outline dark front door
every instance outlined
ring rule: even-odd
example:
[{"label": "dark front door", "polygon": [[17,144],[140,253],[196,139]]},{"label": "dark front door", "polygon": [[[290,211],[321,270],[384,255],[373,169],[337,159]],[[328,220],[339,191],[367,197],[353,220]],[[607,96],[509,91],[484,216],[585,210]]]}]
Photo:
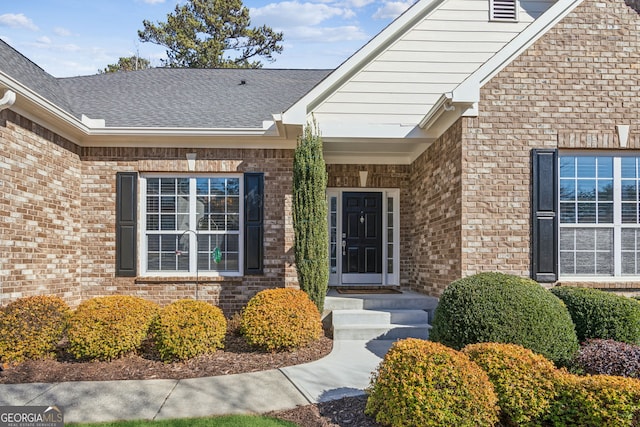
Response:
[{"label": "dark front door", "polygon": [[342,201],[343,213],[342,222],[343,226],[342,243],[342,283],[347,284],[382,284],[382,193],[374,192],[344,192]]}]

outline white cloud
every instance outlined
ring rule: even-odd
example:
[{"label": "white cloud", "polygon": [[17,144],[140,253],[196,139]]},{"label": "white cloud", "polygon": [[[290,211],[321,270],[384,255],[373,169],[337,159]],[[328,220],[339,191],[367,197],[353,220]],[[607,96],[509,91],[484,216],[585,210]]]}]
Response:
[{"label": "white cloud", "polygon": [[53,30],[54,34],[55,34],[62,37],[67,37],[72,36],[72,32],[69,30],[65,28],[61,27],[55,27]]},{"label": "white cloud", "polygon": [[324,43],[334,43],[343,41],[368,40],[369,36],[360,28],[356,26],[326,27],[308,27],[301,26],[288,29],[285,35],[285,40],[290,41],[307,41],[316,42],[320,40]]},{"label": "white cloud", "polygon": [[52,42],[50,38],[46,36],[42,36],[38,38],[37,37],[37,42],[41,44],[48,45],[50,45]]},{"label": "white cloud", "polygon": [[373,18],[376,19],[394,19],[405,11],[414,4],[414,1],[411,0],[407,1],[393,1],[387,2],[374,13]]},{"label": "white cloud", "polygon": [[263,7],[251,9],[250,14],[252,20],[259,21],[276,29],[283,29],[305,25],[311,26],[320,24],[324,21],[337,17],[346,18],[351,18],[356,15],[351,9],[347,8],[333,7],[325,4],[311,3],[301,3],[297,1],[284,1],[277,3],[271,3]]},{"label": "white cloud", "polygon": [[23,14],[8,13],[0,15],[0,26],[5,26],[13,28],[22,28],[34,31],[38,31],[39,28],[34,24],[32,20],[27,17]]}]

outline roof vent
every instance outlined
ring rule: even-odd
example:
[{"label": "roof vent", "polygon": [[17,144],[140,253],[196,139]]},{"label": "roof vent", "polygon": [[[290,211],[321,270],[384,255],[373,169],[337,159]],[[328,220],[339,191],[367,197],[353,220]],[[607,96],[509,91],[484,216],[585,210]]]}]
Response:
[{"label": "roof vent", "polygon": [[490,0],[490,20],[495,21],[507,21],[514,22],[518,20],[518,0]]},{"label": "roof vent", "polygon": [[246,80],[242,79],[241,81],[240,79],[240,85],[246,85]]}]

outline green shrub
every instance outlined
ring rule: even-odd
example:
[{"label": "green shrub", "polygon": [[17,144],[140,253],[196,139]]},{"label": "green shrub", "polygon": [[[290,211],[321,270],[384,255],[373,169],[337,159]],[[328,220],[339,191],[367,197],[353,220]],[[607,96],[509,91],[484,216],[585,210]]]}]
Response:
[{"label": "green shrub", "polygon": [[224,339],[227,327],[226,320],[221,309],[203,301],[187,300],[181,300],[172,303],[162,309],[152,324],[152,330],[156,347],[163,361],[182,360],[205,354],[213,353],[224,346]]},{"label": "green shrub", "polygon": [[21,362],[27,359],[39,359],[53,356],[58,342],[62,339],[70,312],[68,305],[60,297],[50,296],[33,296],[19,299],[0,309],[0,362],[5,363]]},{"label": "green shrub", "polygon": [[570,374],[565,371],[559,371],[555,379],[555,386],[558,394],[551,407],[548,416],[548,425],[557,426],[595,426],[612,427],[635,426],[640,414],[640,380],[631,378],[601,375],[589,376],[579,376]]},{"label": "green shrub", "polygon": [[322,334],[322,325],[318,309],[305,292],[296,289],[281,288],[261,291],[252,298],[242,312],[241,331],[249,344],[271,351],[291,349],[302,347],[320,338]]},{"label": "green shrub", "polygon": [[553,362],[521,346],[513,344],[487,343],[479,343],[466,346],[463,351],[487,373],[496,393],[503,418],[508,425],[526,426],[539,424],[546,414],[555,396],[554,377],[557,373]]},{"label": "green shrub", "polygon": [[111,360],[125,354],[139,349],[143,341],[147,337],[151,323],[158,311],[157,305],[138,297],[117,295],[93,298],[83,302],[72,315],[68,331],[69,345],[69,352],[78,359],[101,360]]},{"label": "green shrub", "polygon": [[375,373],[367,390],[368,396],[365,413],[375,418],[379,424],[394,426],[493,426],[498,420],[497,399],[486,373],[462,353],[437,343],[410,338],[396,342],[386,355]]},{"label": "green shrub", "polygon": [[577,336],[580,341],[597,338],[636,344],[640,344],[640,303],[630,298],[595,289],[568,287],[559,286],[552,289],[553,293],[565,303],[575,324]]},{"label": "green shrub", "polygon": [[536,352],[555,362],[566,363],[579,348],[574,328],[570,315],[561,300],[532,280],[499,273],[481,273],[454,282],[445,289],[436,309],[430,339],[459,350],[469,344],[481,342],[495,342],[519,344]]}]

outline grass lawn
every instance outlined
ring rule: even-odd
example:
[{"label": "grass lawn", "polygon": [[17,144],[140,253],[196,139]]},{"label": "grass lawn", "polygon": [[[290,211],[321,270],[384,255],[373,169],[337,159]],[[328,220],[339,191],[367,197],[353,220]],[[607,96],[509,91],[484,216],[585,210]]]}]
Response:
[{"label": "grass lawn", "polygon": [[180,419],[152,421],[144,420],[110,422],[102,423],[79,424],[71,423],[65,425],[77,427],[297,427],[296,424],[286,421],[261,416],[243,415],[229,415],[217,417],[203,418]]}]

